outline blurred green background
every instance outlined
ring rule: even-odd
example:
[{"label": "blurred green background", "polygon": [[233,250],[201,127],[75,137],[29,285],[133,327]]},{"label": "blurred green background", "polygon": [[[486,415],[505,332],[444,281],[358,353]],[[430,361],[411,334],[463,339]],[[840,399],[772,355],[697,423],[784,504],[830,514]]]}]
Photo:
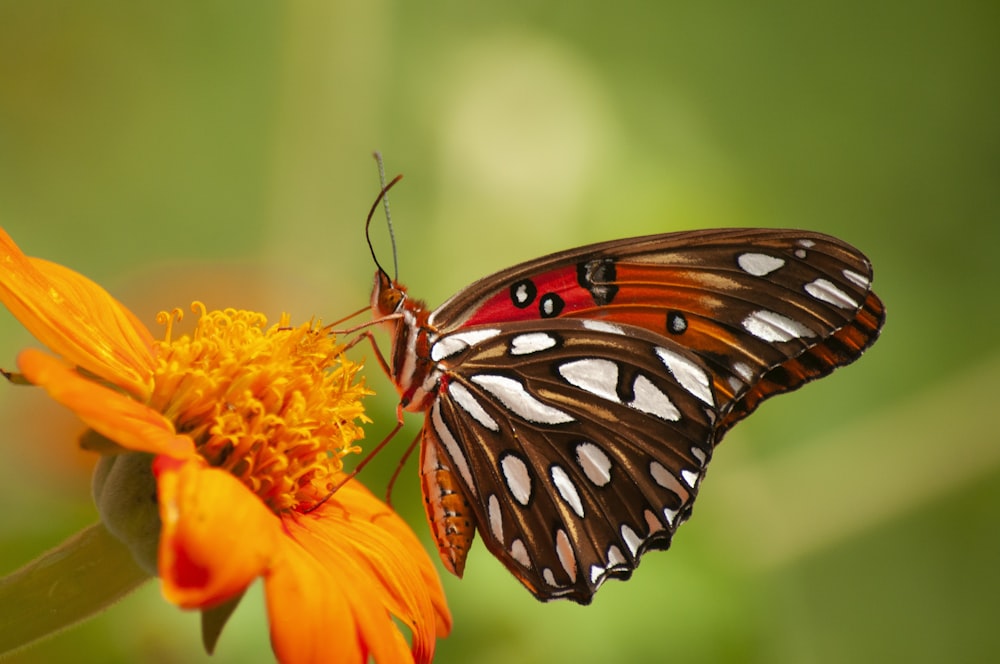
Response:
[{"label": "blurred green background", "polygon": [[[650,553],[629,583],[608,583],[590,607],[538,603],[477,544],[463,580],[444,579],[456,627],[439,648],[439,662],[677,661],[696,662],[989,661],[998,651],[1000,447],[992,418],[1000,372],[1000,75],[1000,4],[985,1],[796,3],[644,2],[366,3],[96,2],[0,0],[0,222],[26,251],[69,265],[101,282],[151,324],[154,312],[202,299],[211,307],[237,306],[332,321],[366,304],[373,270],[361,226],[378,188],[371,150],[383,150],[389,172],[407,175],[392,193],[402,280],[433,305],[481,275],[544,253],[601,239],[710,226],[790,226],[831,232],[862,248],[872,259],[889,318],[882,339],[859,364],[767,405],[731,433],[718,451],[694,515],[668,553]],[[80,425],[36,392],[0,385],[0,574],[15,569],[96,518],[88,493],[88,458],[72,450]],[[201,662],[197,615],[173,609],[151,583],[102,615],[7,661]],[[224,633],[213,663],[271,660],[261,592],[255,587]],[[394,390],[370,362],[372,442],[393,424]],[[395,503],[429,544],[412,460],[394,494]],[[420,421],[415,417],[364,479],[378,494]],[[6,313],[0,320],[0,365],[9,367],[28,337]],[[390,254],[383,233],[376,238],[384,261]]]}]

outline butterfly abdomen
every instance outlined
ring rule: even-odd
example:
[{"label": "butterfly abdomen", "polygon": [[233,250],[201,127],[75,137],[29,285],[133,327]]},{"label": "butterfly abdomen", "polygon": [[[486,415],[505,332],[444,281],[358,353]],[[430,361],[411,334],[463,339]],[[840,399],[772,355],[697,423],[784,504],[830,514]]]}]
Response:
[{"label": "butterfly abdomen", "polygon": [[424,436],[421,448],[421,481],[426,513],[442,562],[449,571],[459,577],[463,576],[466,558],[475,536],[476,530],[471,507],[450,469],[440,455],[437,442]]}]

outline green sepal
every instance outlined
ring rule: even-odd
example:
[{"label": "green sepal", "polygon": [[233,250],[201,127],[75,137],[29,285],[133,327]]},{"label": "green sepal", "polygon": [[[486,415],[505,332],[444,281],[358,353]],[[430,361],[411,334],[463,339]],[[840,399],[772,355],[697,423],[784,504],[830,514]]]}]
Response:
[{"label": "green sepal", "polygon": [[138,564],[151,575],[158,574],[158,548],[161,528],[156,481],[152,470],[153,454],[131,452],[126,454],[103,456],[99,459],[92,478],[92,489],[94,500],[102,521],[110,533],[117,537],[129,548]]},{"label": "green sepal", "polygon": [[33,385],[25,377],[23,374],[16,372],[11,372],[0,368],[0,374],[9,381],[12,385],[29,386]]},{"label": "green sepal", "polygon": [[87,429],[79,438],[79,444],[82,449],[88,451],[95,452],[103,456],[110,456],[128,453],[132,451],[124,447],[91,429]]},{"label": "green sepal", "polygon": [[214,607],[201,610],[201,620],[202,642],[207,654],[213,654],[215,648],[222,631],[232,614],[238,606],[245,594],[245,590]]}]

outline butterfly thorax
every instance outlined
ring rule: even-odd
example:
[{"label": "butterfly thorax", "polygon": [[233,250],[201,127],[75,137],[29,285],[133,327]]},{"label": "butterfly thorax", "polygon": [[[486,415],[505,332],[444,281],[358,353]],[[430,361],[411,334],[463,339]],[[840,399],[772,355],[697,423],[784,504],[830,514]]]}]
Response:
[{"label": "butterfly thorax", "polygon": [[440,378],[440,374],[430,356],[430,348],[437,334],[428,323],[429,312],[424,302],[407,297],[406,288],[380,271],[376,273],[372,297],[372,309],[374,320],[383,322],[390,332],[393,350],[389,368],[392,380],[400,394],[402,408],[412,412],[426,411],[435,397]]}]

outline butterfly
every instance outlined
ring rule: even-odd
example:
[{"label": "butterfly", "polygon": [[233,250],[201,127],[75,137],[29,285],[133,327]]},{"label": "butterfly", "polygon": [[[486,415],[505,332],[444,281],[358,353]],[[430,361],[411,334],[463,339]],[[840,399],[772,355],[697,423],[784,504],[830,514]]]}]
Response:
[{"label": "butterfly", "polygon": [[806,230],[731,229],[678,232],[598,243],[538,258],[479,279],[432,311],[378,266],[371,301],[374,320],[389,328],[392,352],[382,362],[400,394],[400,409],[424,414],[419,466],[426,513],[444,566],[460,577],[477,529],[489,551],[539,600],[566,598],[586,605],[606,579],[630,577],[646,550],[667,549],[678,526],[688,518],[713,451],[725,432],[767,398],[797,388],[857,359],[877,338],[884,321],[884,306],[871,289],[873,267],[861,252],[834,237]]}]

